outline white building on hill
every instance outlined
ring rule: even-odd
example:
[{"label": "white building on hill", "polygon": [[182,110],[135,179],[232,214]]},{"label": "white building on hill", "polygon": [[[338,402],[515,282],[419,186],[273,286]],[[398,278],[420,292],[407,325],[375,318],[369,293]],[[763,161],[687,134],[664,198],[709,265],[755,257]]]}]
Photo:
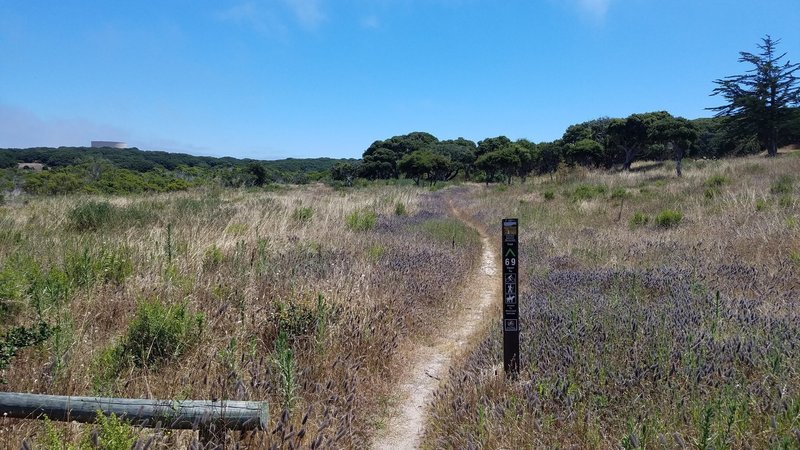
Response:
[{"label": "white building on hill", "polygon": [[119,149],[128,148],[128,146],[125,142],[107,141],[91,141],[91,148],[115,148]]}]

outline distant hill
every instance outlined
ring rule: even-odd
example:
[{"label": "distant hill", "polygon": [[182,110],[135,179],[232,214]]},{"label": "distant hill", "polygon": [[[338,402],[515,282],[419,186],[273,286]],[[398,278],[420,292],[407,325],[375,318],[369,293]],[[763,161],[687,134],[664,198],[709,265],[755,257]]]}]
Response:
[{"label": "distant hill", "polygon": [[111,148],[67,147],[50,148],[46,147],[20,149],[0,149],[0,168],[13,168],[19,163],[39,162],[50,168],[58,168],[76,165],[92,159],[103,159],[117,167],[142,173],[161,167],[167,170],[175,170],[180,166],[209,168],[232,167],[242,166],[255,162],[261,163],[268,168],[281,172],[306,173],[326,171],[339,162],[355,162],[357,159],[313,158],[291,158],[267,161],[226,157],[219,158],[206,156],[196,156],[183,153],[173,153],[161,151],[147,151],[136,148],[116,149]]}]

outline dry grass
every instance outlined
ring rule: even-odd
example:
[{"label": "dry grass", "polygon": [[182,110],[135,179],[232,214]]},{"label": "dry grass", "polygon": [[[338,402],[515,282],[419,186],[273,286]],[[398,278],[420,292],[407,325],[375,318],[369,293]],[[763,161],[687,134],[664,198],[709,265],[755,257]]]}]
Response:
[{"label": "dry grass", "polygon": [[[800,239],[798,182],[788,191],[774,188],[780,177],[800,174],[800,157],[788,154],[775,159],[755,158],[687,163],[683,178],[676,179],[669,165],[624,174],[576,170],[534,180],[524,185],[485,188],[461,202],[488,229],[497,228],[500,217],[519,217],[521,222],[523,348],[521,357],[525,368],[517,381],[507,381],[497,371],[502,345],[498,326],[451,374],[451,380],[438,392],[425,444],[430,448],[798,448],[800,444],[800,326]],[[684,218],[675,227],[659,227],[653,219],[666,208],[682,212]],[[628,222],[636,211],[649,217],[649,223],[637,226]]]},{"label": "dry grass", "polygon": [[[28,204],[12,204],[0,210],[0,266],[16,274],[23,287],[15,314],[7,316],[5,327],[35,323],[35,298],[44,297],[43,318],[61,328],[45,345],[24,350],[5,372],[6,390],[67,395],[107,395],[138,398],[222,398],[271,401],[270,430],[231,438],[250,446],[364,447],[385,413],[398,363],[396,348],[406,340],[424,338],[430,319],[447,313],[443,298],[463,284],[463,278],[478,258],[479,239],[470,235],[461,236],[454,247],[448,233],[457,223],[449,219],[440,195],[404,187],[375,187],[363,190],[335,191],[320,185],[274,192],[242,191],[206,191],[143,197],[105,198],[30,198]],[[154,300],[171,309],[183,304],[190,314],[203,314],[202,333],[183,353],[164,364],[147,368],[124,363],[109,375],[109,350],[124,341],[141,300]],[[113,216],[94,230],[76,230],[69,212],[88,201],[111,203]],[[40,422],[2,419],[2,440],[9,443],[39,442],[45,430]],[[29,279],[64,271],[69,294],[52,301]],[[197,434],[157,432],[154,447],[187,446]],[[371,230],[355,231],[347,227],[347,218],[355,211],[374,211],[376,220]],[[92,282],[77,284],[71,260],[99,265]],[[111,253],[130,261],[130,272],[120,280],[108,279],[115,265],[103,257]],[[89,427],[56,425],[67,441],[78,442]],[[17,269],[13,260],[24,259],[37,269]],[[396,215],[397,203],[403,203],[406,215]],[[139,431],[143,441],[153,436],[153,431]],[[278,343],[281,332],[289,346]]]}]

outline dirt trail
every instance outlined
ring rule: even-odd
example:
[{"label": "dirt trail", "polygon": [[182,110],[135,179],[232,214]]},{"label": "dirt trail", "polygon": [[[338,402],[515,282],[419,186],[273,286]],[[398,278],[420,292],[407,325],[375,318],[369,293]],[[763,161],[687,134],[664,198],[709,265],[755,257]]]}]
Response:
[{"label": "dirt trail", "polygon": [[450,325],[439,334],[435,336],[430,344],[417,346],[407,352],[406,371],[402,376],[398,389],[400,402],[396,408],[396,414],[391,417],[385,427],[376,437],[373,443],[373,449],[401,450],[419,448],[427,418],[427,407],[435,390],[446,377],[451,363],[455,356],[462,352],[471,339],[486,323],[499,316],[499,312],[491,310],[499,297],[499,282],[497,282],[497,263],[489,238],[481,228],[450,204],[450,210],[458,218],[480,233],[482,247],[480,264],[471,277],[471,281],[459,294],[462,299],[463,307],[447,320]]}]

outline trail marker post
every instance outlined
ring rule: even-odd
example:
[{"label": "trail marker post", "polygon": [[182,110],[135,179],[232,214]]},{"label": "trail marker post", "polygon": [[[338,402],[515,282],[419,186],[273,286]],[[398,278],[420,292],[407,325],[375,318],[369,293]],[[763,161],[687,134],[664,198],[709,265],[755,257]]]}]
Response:
[{"label": "trail marker post", "polygon": [[519,333],[520,329],[518,279],[519,270],[518,245],[518,218],[502,219],[502,244],[501,248],[503,265],[502,275],[503,279],[503,289],[502,293],[503,299],[503,340],[504,370],[507,377],[515,377],[519,370]]}]

